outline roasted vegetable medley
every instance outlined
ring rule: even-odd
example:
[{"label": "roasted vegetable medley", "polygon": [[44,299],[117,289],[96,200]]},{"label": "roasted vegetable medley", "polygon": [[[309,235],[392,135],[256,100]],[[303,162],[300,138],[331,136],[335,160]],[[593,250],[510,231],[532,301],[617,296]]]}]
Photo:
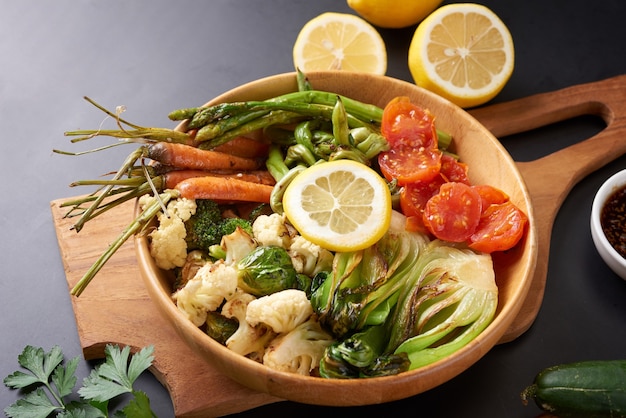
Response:
[{"label": "roasted vegetable medley", "polygon": [[[497,311],[498,293],[490,252],[511,249],[524,236],[527,216],[511,202],[505,192],[488,185],[471,185],[467,166],[453,153],[455,139],[435,127],[435,115],[404,97],[392,101],[383,109],[332,93],[313,90],[303,74],[298,74],[299,91],[262,101],[230,103],[173,111],[169,118],[186,121],[182,130],[140,127],[95,104],[117,120],[120,129],[67,132],[79,140],[106,135],[139,145],[111,180],[82,180],[74,185],[100,185],[98,192],[67,203],[69,216],[77,216],[76,231],[99,214],[127,200],[138,198],[142,211],[72,290],[77,297],[126,238],[138,233],[147,234],[152,255],[160,269],[172,271],[172,299],[179,311],[209,336],[234,351],[277,370],[329,378],[353,378],[392,375],[433,363],[463,347],[487,327]],[[369,247],[336,252],[308,239],[291,223],[282,203],[287,187],[310,167],[347,158],[376,170],[389,187],[391,221],[386,233]]]}]

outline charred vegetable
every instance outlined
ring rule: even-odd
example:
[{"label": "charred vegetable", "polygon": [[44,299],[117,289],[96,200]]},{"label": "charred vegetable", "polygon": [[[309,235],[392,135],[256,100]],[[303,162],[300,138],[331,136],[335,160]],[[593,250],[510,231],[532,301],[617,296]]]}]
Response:
[{"label": "charred vegetable", "polygon": [[499,299],[491,257],[468,249],[454,247],[437,240],[430,243],[418,258],[418,275],[409,279],[409,283],[401,292],[395,312],[388,350],[398,353],[404,352],[408,354],[413,369],[432,363],[451,354],[464,346],[477,336],[493,320]]},{"label": "charred vegetable", "polygon": [[291,261],[289,254],[284,248],[276,246],[260,246],[255,249],[238,262],[238,286],[244,291],[253,295],[258,296],[268,295],[279,291],[298,287],[298,280],[297,273]]},{"label": "charred vegetable", "polygon": [[494,318],[498,300],[498,294],[491,256],[437,240],[431,242],[422,234],[405,231],[402,215],[394,214],[389,232],[374,246],[357,253],[336,253],[332,272],[313,292],[311,302],[322,323],[338,337],[339,342],[328,349],[320,367],[322,375],[350,377],[373,375],[372,368],[385,364],[388,368],[383,372],[389,374],[426,365],[443,358],[464,346],[481,332]]}]

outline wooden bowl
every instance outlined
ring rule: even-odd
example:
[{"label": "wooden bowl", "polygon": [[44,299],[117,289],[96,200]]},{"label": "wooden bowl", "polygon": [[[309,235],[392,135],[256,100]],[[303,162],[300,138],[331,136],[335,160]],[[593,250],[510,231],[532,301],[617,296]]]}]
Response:
[{"label": "wooden bowl", "polygon": [[[147,238],[136,237],[136,247],[139,266],[149,294],[160,311],[175,328],[180,336],[197,354],[226,375],[245,386],[281,398],[303,403],[336,406],[350,406],[382,403],[406,398],[431,389],[453,378],[471,366],[497,344],[516,316],[527,294],[535,268],[537,253],[535,224],[529,194],[523,179],[511,157],[495,137],[465,111],[442,98],[410,83],[386,77],[342,72],[322,72],[307,74],[315,89],[333,92],[382,107],[395,96],[408,96],[413,101],[428,109],[435,115],[438,128],[452,134],[456,151],[468,166],[472,184],[490,184],[504,190],[514,203],[528,214],[530,223],[526,236],[514,249],[494,256],[497,284],[499,288],[499,306],[494,320],[481,334],[465,347],[446,358],[424,367],[395,376],[348,380],[326,379],[278,372],[235,353],[210,338],[181,314],[170,298],[172,290],[167,275],[156,266],[149,252]],[[210,101],[207,105],[223,102],[265,99],[297,90],[295,72],[257,80],[234,89]]]}]

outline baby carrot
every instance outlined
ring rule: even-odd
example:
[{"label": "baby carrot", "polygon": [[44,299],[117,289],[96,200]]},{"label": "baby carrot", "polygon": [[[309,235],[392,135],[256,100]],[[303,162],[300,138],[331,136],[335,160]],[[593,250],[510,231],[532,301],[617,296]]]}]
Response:
[{"label": "baby carrot", "polygon": [[255,159],[240,157],[221,152],[200,149],[192,146],[167,142],[158,142],[147,147],[145,156],[163,164],[179,168],[197,169],[204,170],[219,170],[223,169],[240,170],[255,170],[261,167],[261,161]]},{"label": "baby carrot", "polygon": [[[233,155],[246,158],[253,158],[266,157],[269,149],[269,144],[265,142],[242,136],[239,136],[227,142],[212,149],[214,151],[222,152]],[[202,143],[198,146],[202,149]]]},{"label": "baby carrot", "polygon": [[226,178],[243,180],[248,182],[273,186],[277,183],[274,178],[267,170],[235,171],[225,170],[217,170],[215,171],[206,172],[208,176],[212,176]]},{"label": "baby carrot", "polygon": [[226,170],[218,171],[209,171],[189,169],[183,169],[179,170],[172,170],[162,175],[163,181],[162,186],[162,190],[175,188],[181,182],[188,179],[198,177],[213,177],[225,179],[235,179],[252,183],[267,185],[272,186],[275,184],[274,178],[270,175],[268,171],[261,170],[245,171],[230,171]]},{"label": "baby carrot", "polygon": [[192,199],[208,199],[227,202],[251,202],[268,203],[274,186],[253,183],[233,178],[225,178],[207,176],[190,178],[178,183],[175,189],[179,192],[181,197]]}]

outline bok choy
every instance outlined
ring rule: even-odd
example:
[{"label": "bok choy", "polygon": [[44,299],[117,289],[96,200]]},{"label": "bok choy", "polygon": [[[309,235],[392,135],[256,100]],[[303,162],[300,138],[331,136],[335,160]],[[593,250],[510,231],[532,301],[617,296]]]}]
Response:
[{"label": "bok choy", "polygon": [[332,273],[313,293],[310,299],[314,309],[319,316],[319,321],[338,337],[345,336],[368,325],[382,325],[394,306],[400,289],[404,286],[407,277],[414,275],[413,270],[417,262],[417,258],[428,243],[427,236],[405,231],[405,216],[394,210],[389,230],[375,245],[363,250],[335,254]]},{"label": "bok choy", "polygon": [[467,248],[457,248],[435,239],[422,253],[418,261],[421,272],[419,276],[409,279],[414,282],[404,287],[399,297],[392,322],[391,333],[387,350],[397,353],[406,352],[409,357],[412,369],[427,365],[451,354],[467,344],[479,334],[492,320],[496,311],[498,300],[498,289],[495,282],[495,275],[490,254],[477,253]]},{"label": "bok choy", "polygon": [[424,235],[404,230],[404,215],[394,214],[389,232],[373,247],[361,251],[336,254],[332,271],[321,285],[315,289],[310,300],[320,321],[337,336],[337,342],[328,347],[320,365],[320,373],[323,377],[346,378],[390,375],[429,364],[445,357],[464,346],[479,334],[494,318],[498,301],[498,292],[491,256],[438,240],[431,241]]}]

